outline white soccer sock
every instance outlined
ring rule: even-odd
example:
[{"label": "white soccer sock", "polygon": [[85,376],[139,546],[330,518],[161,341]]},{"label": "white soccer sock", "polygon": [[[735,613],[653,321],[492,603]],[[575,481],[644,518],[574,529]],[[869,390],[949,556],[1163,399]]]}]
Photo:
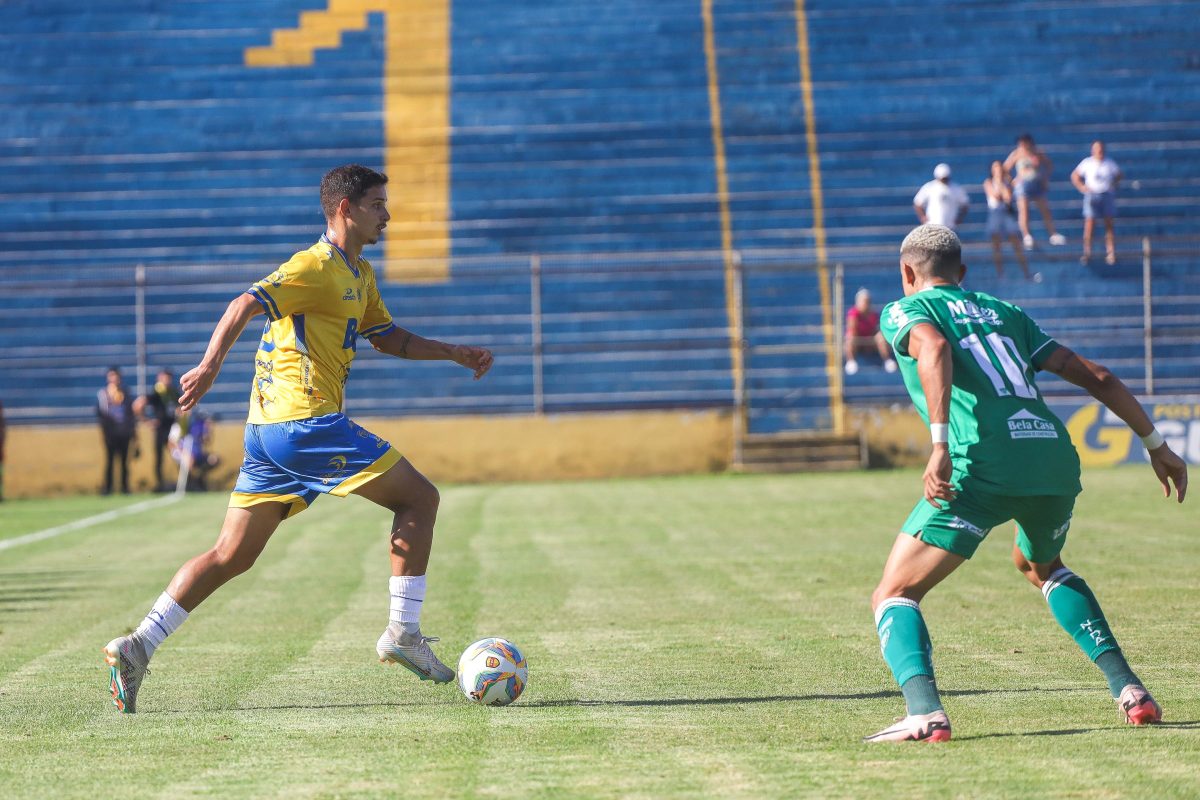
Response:
[{"label": "white soccer sock", "polygon": [[163,592],[137,629],[134,634],[144,643],[147,658],[152,656],[157,647],[187,619],[189,615],[168,593]]},{"label": "white soccer sock", "polygon": [[389,581],[390,593],[390,621],[400,623],[409,634],[419,631],[419,621],[426,590],[426,575],[419,576],[392,576]]}]

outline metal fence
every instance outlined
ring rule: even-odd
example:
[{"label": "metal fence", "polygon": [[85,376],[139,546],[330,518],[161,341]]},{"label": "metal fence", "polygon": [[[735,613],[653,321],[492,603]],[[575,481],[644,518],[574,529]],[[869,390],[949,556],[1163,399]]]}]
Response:
[{"label": "metal fence", "polygon": [[[450,364],[399,363],[361,347],[348,390],[348,411],[363,415],[545,413],[651,408],[722,408],[735,410],[750,432],[834,428],[839,404],[906,402],[900,381],[877,370],[854,380],[842,379],[840,348],[846,298],[859,286],[869,286],[882,304],[900,294],[895,253],[873,249],[847,255],[833,268],[818,271],[809,252],[742,251],[729,258],[714,252],[588,256],[513,256],[455,261],[452,281],[384,285],[385,301],[399,324],[431,338],[485,345],[497,352],[497,368],[480,383]],[[50,282],[12,272],[0,275],[0,396],[10,423],[89,421],[106,366],[121,366],[138,392],[143,392],[163,365],[179,373],[196,364],[226,303],[270,269],[245,264],[221,266],[148,266],[95,270]],[[1139,394],[1200,392],[1200,278],[1187,248],[1167,253],[1163,267],[1147,248],[1142,260],[1105,276],[1075,277],[1073,260],[1042,261],[1046,282],[1029,284],[991,274],[989,251],[968,248],[966,260],[989,265],[969,272],[967,285],[1022,304],[1056,339],[1107,362]],[[204,406],[231,420],[245,415],[259,326],[251,325],[238,341]],[[1051,396],[1068,388],[1049,379],[1042,386]]]}]

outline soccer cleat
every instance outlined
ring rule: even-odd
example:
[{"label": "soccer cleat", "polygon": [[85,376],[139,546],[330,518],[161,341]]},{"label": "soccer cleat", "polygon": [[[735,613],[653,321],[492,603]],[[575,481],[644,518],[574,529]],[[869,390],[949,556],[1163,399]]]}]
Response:
[{"label": "soccer cleat", "polygon": [[863,742],[898,742],[911,741],[940,742],[949,741],[951,737],[951,725],[944,710],[938,710],[928,714],[920,715],[910,715],[898,720],[895,724],[873,735],[864,737]]},{"label": "soccer cleat", "polygon": [[437,683],[447,683],[455,680],[455,671],[443,664],[430,649],[429,643],[438,641],[437,637],[426,637],[419,633],[411,634],[405,631],[399,623],[391,623],[378,640],[377,645],[377,652],[382,663],[396,663],[408,669],[419,676],[423,680],[431,680]]},{"label": "soccer cleat", "polygon": [[1120,696],[1116,700],[1118,707],[1128,723],[1138,726],[1161,722],[1162,716],[1161,708],[1145,688],[1137,684],[1129,684],[1122,689]]},{"label": "soccer cleat", "polygon": [[102,650],[106,662],[110,668],[110,685],[113,703],[120,712],[128,714],[136,713],[137,695],[144,677],[149,674],[148,661],[143,645],[132,634],[112,640]]},{"label": "soccer cleat", "polygon": [[1061,246],[1066,244],[1066,237],[1059,233],[1055,233],[1049,237],[1049,241],[1052,246]]}]

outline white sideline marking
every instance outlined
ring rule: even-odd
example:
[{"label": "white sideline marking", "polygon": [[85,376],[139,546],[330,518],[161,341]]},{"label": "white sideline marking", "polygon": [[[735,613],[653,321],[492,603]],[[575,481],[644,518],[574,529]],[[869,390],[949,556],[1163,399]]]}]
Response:
[{"label": "white sideline marking", "polygon": [[54,527],[8,539],[0,540],[0,551],[26,544],[52,538],[61,534],[85,528],[145,510],[171,504],[181,499],[183,493],[175,493],[164,497],[146,501],[123,507]]}]

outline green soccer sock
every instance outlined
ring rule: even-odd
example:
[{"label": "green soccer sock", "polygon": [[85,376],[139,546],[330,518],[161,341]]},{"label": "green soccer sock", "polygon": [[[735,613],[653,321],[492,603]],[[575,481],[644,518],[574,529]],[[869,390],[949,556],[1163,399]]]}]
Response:
[{"label": "green soccer sock", "polygon": [[1079,647],[1102,671],[1114,697],[1119,696],[1121,689],[1130,683],[1140,683],[1123,656],[1097,600],[1085,581],[1064,566],[1051,574],[1043,584],[1042,590],[1053,615],[1065,631],[1073,637]]},{"label": "green soccer sock", "polygon": [[925,714],[942,708],[933,677],[932,644],[917,602],[903,597],[893,597],[883,601],[876,609],[876,623],[883,656],[904,695],[909,714]]}]

